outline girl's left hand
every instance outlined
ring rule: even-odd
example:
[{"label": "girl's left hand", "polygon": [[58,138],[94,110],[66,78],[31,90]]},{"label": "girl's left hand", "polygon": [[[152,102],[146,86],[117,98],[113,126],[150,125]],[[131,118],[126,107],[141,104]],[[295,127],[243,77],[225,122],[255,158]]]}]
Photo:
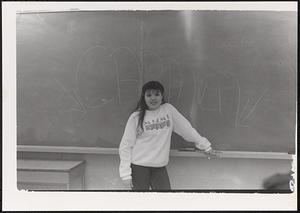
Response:
[{"label": "girl's left hand", "polygon": [[215,157],[219,158],[221,156],[219,155],[223,153],[222,152],[217,150],[211,149],[208,151],[204,152],[204,153],[208,158],[209,160],[211,157]]}]

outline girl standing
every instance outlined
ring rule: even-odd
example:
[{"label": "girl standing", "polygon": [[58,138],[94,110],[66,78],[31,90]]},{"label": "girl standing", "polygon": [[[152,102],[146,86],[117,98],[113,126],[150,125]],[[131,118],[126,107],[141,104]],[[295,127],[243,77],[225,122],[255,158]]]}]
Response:
[{"label": "girl standing", "polygon": [[201,136],[191,125],[189,121],[184,116],[178,112],[176,108],[170,104],[165,102],[164,97],[164,88],[158,81],[150,81],[143,86],[140,99],[135,110],[130,116],[127,122],[123,136],[119,147],[120,163],[119,171],[121,179],[126,186],[130,187],[134,190],[163,190],[171,190],[170,182],[166,168],[169,158],[171,136],[173,131],[183,137],[186,141],[195,143],[196,148],[202,150],[207,154],[214,154],[215,151],[211,149],[211,144],[206,138]]}]

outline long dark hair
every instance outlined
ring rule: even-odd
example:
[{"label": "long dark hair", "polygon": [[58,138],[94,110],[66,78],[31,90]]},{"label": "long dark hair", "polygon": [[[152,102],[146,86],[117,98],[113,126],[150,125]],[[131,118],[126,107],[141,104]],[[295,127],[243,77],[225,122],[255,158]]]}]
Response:
[{"label": "long dark hair", "polygon": [[148,108],[147,104],[146,104],[144,96],[145,96],[145,92],[152,89],[155,90],[159,90],[161,93],[163,97],[162,100],[162,104],[165,103],[164,96],[164,88],[162,84],[157,81],[149,81],[143,85],[141,95],[136,107],[134,110],[134,112],[138,111],[139,112],[138,127],[140,126],[143,131],[143,123],[145,115],[145,113]]}]

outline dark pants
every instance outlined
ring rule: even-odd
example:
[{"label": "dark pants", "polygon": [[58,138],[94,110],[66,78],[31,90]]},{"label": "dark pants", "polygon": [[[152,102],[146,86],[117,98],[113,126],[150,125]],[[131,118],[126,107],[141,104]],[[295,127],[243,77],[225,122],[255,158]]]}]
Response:
[{"label": "dark pants", "polygon": [[133,191],[134,190],[149,190],[151,186],[152,191],[153,190],[170,190],[171,188],[168,174],[166,168],[167,167],[148,167],[131,164],[132,172]]}]

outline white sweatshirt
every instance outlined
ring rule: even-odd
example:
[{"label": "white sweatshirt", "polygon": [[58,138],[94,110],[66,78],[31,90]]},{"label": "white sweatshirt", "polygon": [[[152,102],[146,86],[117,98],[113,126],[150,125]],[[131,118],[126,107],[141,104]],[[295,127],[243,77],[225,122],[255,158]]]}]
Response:
[{"label": "white sweatshirt", "polygon": [[199,134],[191,125],[189,121],[181,114],[178,111],[175,107],[168,103],[163,104],[157,109],[153,111],[146,110],[143,124],[144,132],[141,128],[137,128],[139,115],[139,112],[135,112],[131,114],[127,122],[119,148],[120,162],[119,173],[122,180],[131,179],[131,163],[142,166],[157,167],[167,166],[169,160],[170,144],[172,132],[173,131],[180,135],[187,141],[196,143],[198,148],[205,150],[211,147],[210,142]]}]

